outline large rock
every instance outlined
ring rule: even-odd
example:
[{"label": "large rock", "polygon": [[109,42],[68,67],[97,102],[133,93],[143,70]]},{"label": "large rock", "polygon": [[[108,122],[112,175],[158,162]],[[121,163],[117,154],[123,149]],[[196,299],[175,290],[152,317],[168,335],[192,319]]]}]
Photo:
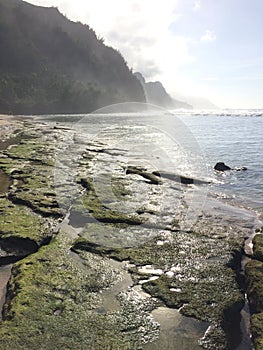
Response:
[{"label": "large rock", "polygon": [[214,167],[215,170],[223,172],[224,171],[230,170],[232,169],[223,162],[218,162]]}]

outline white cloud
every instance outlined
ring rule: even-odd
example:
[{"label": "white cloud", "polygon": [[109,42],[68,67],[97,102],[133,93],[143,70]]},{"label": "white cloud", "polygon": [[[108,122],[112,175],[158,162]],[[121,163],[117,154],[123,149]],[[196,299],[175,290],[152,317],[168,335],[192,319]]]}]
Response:
[{"label": "white cloud", "polygon": [[205,42],[209,42],[214,41],[216,40],[216,36],[214,32],[215,31],[207,30],[206,29],[205,34],[202,35],[200,39],[200,41]]},{"label": "white cloud", "polygon": [[201,1],[195,1],[194,3],[193,10],[195,11],[199,11],[201,7]]}]

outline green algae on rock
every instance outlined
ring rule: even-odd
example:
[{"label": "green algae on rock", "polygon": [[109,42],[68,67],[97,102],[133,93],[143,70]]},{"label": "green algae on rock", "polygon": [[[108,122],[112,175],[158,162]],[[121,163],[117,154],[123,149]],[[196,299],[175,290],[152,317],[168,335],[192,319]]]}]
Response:
[{"label": "green algae on rock", "polygon": [[80,183],[86,190],[85,194],[79,197],[73,205],[71,212],[71,214],[74,218],[74,215],[81,217],[88,222],[96,220],[107,223],[120,223],[132,225],[139,225],[143,223],[143,220],[137,215],[127,215],[116,210],[112,210],[111,208],[107,207],[107,203],[105,203],[105,197],[103,203],[97,195],[92,180],[85,178],[81,178]]},{"label": "green algae on rock", "polygon": [[[238,242],[235,238],[226,240],[203,237],[193,233],[179,232],[170,236],[169,240],[163,241],[163,237],[159,236],[136,247],[123,248],[102,246],[88,240],[83,236],[75,241],[73,250],[79,252],[84,250],[121,261],[127,260],[135,266],[130,268],[135,283],[142,284],[142,288],[152,296],[161,300],[170,308],[180,308],[180,312],[186,316],[194,317],[200,320],[208,322],[212,325],[204,343],[217,344],[218,349],[225,349],[226,341],[224,330],[224,322],[225,314],[238,313],[244,304],[244,300],[236,281],[236,273],[227,265],[232,259],[233,250],[237,248]],[[240,249],[242,245],[241,240]]]},{"label": "green algae on rock", "polygon": [[27,246],[29,251],[34,251],[48,239],[51,235],[51,227],[50,223],[33,213],[30,209],[23,206],[15,205],[5,198],[0,198],[0,210],[1,214],[0,229],[0,246],[4,247],[5,250],[13,251],[15,253],[20,252],[24,250],[27,251]]},{"label": "green algae on rock", "polygon": [[[13,270],[4,311],[4,321],[0,326],[1,350],[48,349],[141,349],[144,344],[158,335],[158,326],[149,315],[154,307],[165,304],[171,308],[179,308],[182,314],[208,322],[210,326],[201,342],[203,347],[209,349],[224,349],[228,346],[227,333],[230,319],[238,313],[243,303],[243,297],[237,283],[234,269],[239,267],[242,252],[244,232],[235,225],[233,230],[218,210],[199,217],[192,230],[182,231],[178,223],[187,206],[187,202],[181,200],[182,190],[171,186],[166,178],[161,178],[144,168],[137,166],[128,167],[128,173],[124,171],[126,162],[120,162],[117,167],[113,165],[114,156],[121,151],[107,150],[107,144],[88,142],[78,133],[76,147],[60,147],[64,157],[62,163],[76,176],[73,180],[77,195],[69,214],[70,223],[75,222],[77,226],[84,226],[79,238],[74,242],[62,231],[47,245],[38,249],[47,231],[41,231],[49,221],[59,222],[58,218],[66,214],[72,203],[72,189],[67,181],[54,185],[55,150],[57,141],[67,130],[29,123],[22,130],[20,143],[0,153],[0,167],[13,181],[5,204],[11,205],[10,215],[18,215],[18,222],[23,228],[24,236],[37,243],[35,253],[15,264]],[[112,268],[111,258],[120,261],[127,261],[133,265],[128,265],[134,284],[151,294],[147,299],[140,299],[132,286],[117,295],[118,307],[115,311],[105,312],[101,300],[105,290],[114,286],[122,277],[122,269]],[[259,330],[260,313],[253,315],[254,328]],[[105,185],[105,168],[112,170],[109,183]],[[118,210],[119,206],[128,204],[133,210]],[[22,218],[30,216],[27,227]],[[40,232],[29,232],[30,225]],[[18,230],[14,229],[9,236],[18,234]]]},{"label": "green algae on rock", "polygon": [[41,141],[37,137],[33,140],[35,141],[25,139],[21,135],[21,140],[19,144],[13,146],[4,152],[5,155],[12,159],[22,160],[26,160],[47,165],[53,165],[52,156],[51,158],[50,151],[50,145],[46,144],[45,142]]},{"label": "green algae on rock", "polygon": [[[9,199],[14,203],[21,204],[29,207],[36,212],[46,216],[52,216],[57,217],[62,216],[62,211],[60,206],[56,199],[56,192],[54,186],[54,167],[55,157],[54,153],[55,145],[55,133],[49,127],[46,131],[44,126],[42,129],[30,124],[19,134],[19,143],[14,145],[3,151],[0,156],[0,167],[5,173],[9,175],[12,183],[9,193]],[[44,133],[49,130],[50,134]]]},{"label": "green algae on rock", "polygon": [[256,229],[256,234],[253,239],[253,252],[252,259],[246,264],[245,268],[245,272],[247,287],[247,292],[251,313],[251,327],[252,339],[256,350],[263,350],[263,241],[262,228],[257,230]]},{"label": "green algae on rock", "polygon": [[[107,314],[96,312],[100,305],[100,290],[113,284],[121,277],[119,271],[112,269],[105,259],[100,258],[88,253],[82,254],[82,261],[69,254],[70,241],[65,234],[61,233],[48,245],[43,247],[36,253],[22,260],[14,265],[11,279],[8,286],[7,300],[4,311],[4,320],[1,325],[0,330],[1,343],[0,349],[12,350],[33,349],[44,349],[48,350],[63,349],[117,349],[124,350],[141,349],[144,332],[156,332],[156,325],[150,321],[147,309],[151,310],[153,306],[144,307],[142,302],[136,312],[136,303],[133,307],[128,298],[122,295],[121,311]],[[141,314],[143,310],[143,318]]]},{"label": "green algae on rock", "polygon": [[53,184],[53,173],[51,167],[35,165],[30,164],[24,166],[21,170],[12,172],[11,177],[13,180],[13,185],[10,190],[9,197],[12,201],[12,202],[25,205],[31,208],[36,212],[41,214],[44,216],[53,216],[57,217],[62,216],[62,211],[60,206],[56,198],[56,193]]},{"label": "green algae on rock", "polygon": [[247,263],[245,269],[247,284],[247,291],[249,303],[252,315],[251,320],[251,327],[252,339],[254,343],[256,350],[262,350],[263,348],[263,287],[263,262],[256,260],[252,259],[251,261]]},{"label": "green algae on rock", "polygon": [[253,245],[253,256],[254,258],[263,262],[263,233],[261,232],[260,234],[256,234],[252,241]]},{"label": "green algae on rock", "polygon": [[262,350],[263,348],[263,312],[258,313],[254,314],[253,314],[250,321],[251,326],[252,338],[254,344],[255,350]]}]

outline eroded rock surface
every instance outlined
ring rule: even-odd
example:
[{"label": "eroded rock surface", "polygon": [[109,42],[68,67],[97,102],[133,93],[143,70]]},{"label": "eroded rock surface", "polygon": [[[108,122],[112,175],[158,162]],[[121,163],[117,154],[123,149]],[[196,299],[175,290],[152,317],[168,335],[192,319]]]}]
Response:
[{"label": "eroded rock surface", "polygon": [[[202,321],[209,326],[198,346],[208,349],[221,349],[238,345],[238,341],[230,336],[232,321],[238,314],[244,302],[243,293],[237,282],[236,271],[240,265],[244,240],[253,230],[253,218],[244,211],[236,211],[228,205],[221,204],[208,196],[205,206],[198,213],[190,226],[181,224],[194,213],[193,198],[199,208],[198,194],[203,192],[206,181],[173,181],[167,176],[159,176],[149,164],[137,164],[138,149],[131,161],[125,148],[110,143],[109,134],[100,135],[100,140],[88,138],[80,130],[76,133],[70,128],[28,122],[21,125],[20,142],[0,153],[0,169],[10,177],[11,185],[7,193],[0,198],[1,221],[0,226],[0,241],[3,257],[10,255],[24,258],[14,264],[8,287],[2,322],[0,326],[1,349],[129,349],[140,349],[157,339],[160,331],[159,326],[151,315],[152,310],[161,306],[178,309],[184,315]],[[262,317],[258,308],[254,319]],[[253,274],[259,267],[252,267]]]}]

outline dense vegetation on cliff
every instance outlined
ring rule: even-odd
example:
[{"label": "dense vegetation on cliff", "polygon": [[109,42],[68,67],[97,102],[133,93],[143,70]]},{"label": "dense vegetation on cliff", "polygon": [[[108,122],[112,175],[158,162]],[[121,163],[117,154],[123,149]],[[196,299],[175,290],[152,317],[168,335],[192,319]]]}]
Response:
[{"label": "dense vegetation on cliff", "polygon": [[55,8],[47,8],[35,6],[20,0],[0,0],[0,113],[72,113],[87,112],[109,104],[127,101],[145,102],[144,92],[138,80],[133,75],[121,54],[112,48],[104,45],[103,40],[98,38],[95,32],[87,25],[70,21]]}]

